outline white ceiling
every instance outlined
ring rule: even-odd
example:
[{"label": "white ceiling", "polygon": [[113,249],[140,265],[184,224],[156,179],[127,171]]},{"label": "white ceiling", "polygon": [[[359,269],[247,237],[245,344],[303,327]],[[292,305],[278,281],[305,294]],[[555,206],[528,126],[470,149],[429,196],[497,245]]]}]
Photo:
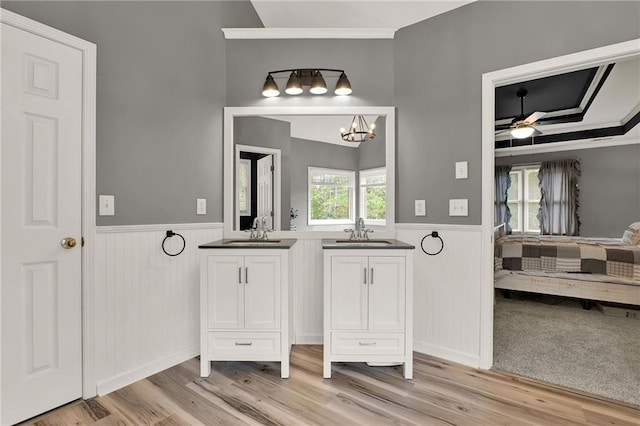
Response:
[{"label": "white ceiling", "polygon": [[268,0],[253,0],[251,1],[265,28],[363,28],[398,29],[459,7],[474,1],[465,1],[443,0],[438,1],[426,0],[393,1],[385,0],[363,0],[349,1],[327,0],[290,0],[286,1]]}]

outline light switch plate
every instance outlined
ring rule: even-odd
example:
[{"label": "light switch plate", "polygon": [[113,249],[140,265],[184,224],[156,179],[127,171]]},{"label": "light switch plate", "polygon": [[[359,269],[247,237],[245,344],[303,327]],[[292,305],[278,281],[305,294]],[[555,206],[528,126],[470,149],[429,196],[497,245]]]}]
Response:
[{"label": "light switch plate", "polygon": [[426,205],[425,200],[415,200],[415,216],[426,216]]},{"label": "light switch plate", "polygon": [[196,215],[206,215],[206,199],[202,198],[198,198],[197,201],[197,208]]},{"label": "light switch plate", "polygon": [[99,195],[99,216],[113,216],[115,211],[114,200],[114,195]]},{"label": "light switch plate", "polygon": [[467,161],[463,161],[461,162],[456,162],[455,165],[455,175],[456,179],[467,179],[468,177],[468,163]]},{"label": "light switch plate", "polygon": [[468,216],[468,199],[449,199],[449,216]]}]

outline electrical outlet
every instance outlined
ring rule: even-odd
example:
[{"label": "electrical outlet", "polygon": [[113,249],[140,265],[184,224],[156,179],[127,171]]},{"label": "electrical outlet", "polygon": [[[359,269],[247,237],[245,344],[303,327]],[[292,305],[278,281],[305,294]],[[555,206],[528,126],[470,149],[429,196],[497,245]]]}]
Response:
[{"label": "electrical outlet", "polygon": [[468,199],[449,199],[449,216],[468,216]]},{"label": "electrical outlet", "polygon": [[196,214],[199,215],[206,215],[206,199],[202,198],[198,198],[197,201],[197,209]]},{"label": "electrical outlet", "polygon": [[455,165],[455,175],[456,179],[467,179],[468,177],[468,163],[467,161],[463,161],[461,162],[456,162]]},{"label": "electrical outlet", "polygon": [[426,216],[426,205],[425,200],[415,200],[415,216]]},{"label": "electrical outlet", "polygon": [[99,195],[99,216],[113,216],[115,211],[114,200],[114,195]]}]

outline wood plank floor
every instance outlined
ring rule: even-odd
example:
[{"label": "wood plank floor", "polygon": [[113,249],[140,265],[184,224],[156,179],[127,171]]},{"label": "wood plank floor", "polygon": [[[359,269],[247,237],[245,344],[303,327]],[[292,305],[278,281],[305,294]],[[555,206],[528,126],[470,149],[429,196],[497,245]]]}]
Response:
[{"label": "wood plank floor", "polygon": [[279,363],[224,362],[214,363],[211,376],[206,379],[199,378],[199,359],[193,359],[105,396],[68,405],[34,419],[25,424],[38,425],[233,425],[238,424],[259,425],[522,425],[640,425],[640,410],[601,399],[570,392],[501,373],[473,369],[418,353],[414,357],[414,380],[403,380],[401,367],[369,367],[361,363],[334,363],[332,379],[322,379],[322,346],[294,346],[292,353],[291,374],[288,380],[279,378]]}]

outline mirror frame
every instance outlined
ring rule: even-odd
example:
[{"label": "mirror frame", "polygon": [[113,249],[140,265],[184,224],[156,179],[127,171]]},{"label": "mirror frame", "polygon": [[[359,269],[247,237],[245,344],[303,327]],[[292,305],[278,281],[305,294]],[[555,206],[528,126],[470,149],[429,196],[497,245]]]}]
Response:
[{"label": "mirror frame", "polygon": [[[347,116],[360,115],[370,115],[385,116],[386,122],[386,131],[385,136],[386,144],[385,151],[387,190],[387,217],[385,227],[376,229],[376,238],[392,238],[395,234],[395,157],[396,150],[395,129],[395,107],[390,106],[268,106],[251,106],[247,107],[224,107],[223,155],[224,165],[223,183],[224,238],[239,238],[246,237],[246,233],[242,231],[234,231],[233,226],[235,214],[234,209],[234,180],[235,164],[234,117],[259,116],[295,115],[305,116],[312,115],[343,115]],[[281,237],[312,236],[327,237],[342,236],[343,232],[335,231],[274,231],[272,235]]]}]

